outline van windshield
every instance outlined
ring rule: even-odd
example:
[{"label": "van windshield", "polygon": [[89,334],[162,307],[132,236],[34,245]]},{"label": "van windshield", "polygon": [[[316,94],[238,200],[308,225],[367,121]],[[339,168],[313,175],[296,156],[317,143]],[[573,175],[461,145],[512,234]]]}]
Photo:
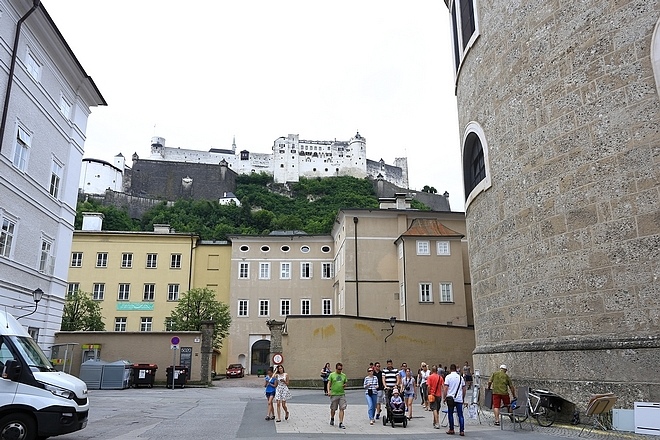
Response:
[{"label": "van windshield", "polygon": [[28,364],[32,371],[55,371],[50,362],[39,347],[31,337],[22,337],[18,336],[13,338],[13,342],[23,358]]}]

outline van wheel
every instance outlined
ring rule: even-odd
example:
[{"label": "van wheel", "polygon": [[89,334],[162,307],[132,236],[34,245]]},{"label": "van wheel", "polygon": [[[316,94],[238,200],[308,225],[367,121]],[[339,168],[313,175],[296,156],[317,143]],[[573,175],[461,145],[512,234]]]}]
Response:
[{"label": "van wheel", "polygon": [[5,416],[0,419],[0,439],[31,440],[36,440],[36,425],[33,419],[28,415],[21,413],[13,414]]}]

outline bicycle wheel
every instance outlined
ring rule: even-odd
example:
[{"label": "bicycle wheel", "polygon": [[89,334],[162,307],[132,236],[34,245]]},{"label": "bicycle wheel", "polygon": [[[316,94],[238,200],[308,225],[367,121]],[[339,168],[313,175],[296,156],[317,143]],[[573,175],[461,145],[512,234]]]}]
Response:
[{"label": "bicycle wheel", "polygon": [[528,416],[526,413],[525,414],[515,415],[514,415],[516,424],[517,423],[522,423],[527,420]]},{"label": "bicycle wheel", "polygon": [[550,408],[544,407],[540,407],[536,415],[536,420],[539,425],[544,427],[548,427],[552,425],[556,419],[557,415],[556,411]]}]

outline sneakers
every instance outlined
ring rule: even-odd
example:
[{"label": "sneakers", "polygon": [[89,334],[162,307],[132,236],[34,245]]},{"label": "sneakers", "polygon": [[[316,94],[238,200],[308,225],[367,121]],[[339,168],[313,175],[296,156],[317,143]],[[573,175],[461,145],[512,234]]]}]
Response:
[{"label": "sneakers", "polygon": [[373,419],[370,421],[370,425],[374,425],[374,423],[375,423]]},{"label": "sneakers", "polygon": [[345,425],[343,423],[339,423],[339,428],[342,429],[346,429]]},{"label": "sneakers", "polygon": [[375,418],[376,420],[380,419],[380,413],[376,414]]},{"label": "sneakers", "polygon": [[330,420],[330,425],[333,426],[334,426],[334,420],[332,417]]},{"label": "sneakers", "polygon": [[434,423],[433,426],[434,429],[440,429],[440,425]]}]

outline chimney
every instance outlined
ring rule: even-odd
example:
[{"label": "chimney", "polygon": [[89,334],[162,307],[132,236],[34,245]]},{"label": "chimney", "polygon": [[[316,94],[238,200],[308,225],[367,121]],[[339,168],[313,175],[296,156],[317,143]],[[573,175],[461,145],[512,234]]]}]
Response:
[{"label": "chimney", "polygon": [[82,229],[84,231],[102,231],[102,222],[105,214],[93,212],[83,212],[83,216]]},{"label": "chimney", "polygon": [[168,224],[154,224],[153,227],[155,233],[163,233],[168,234],[171,232],[170,229],[170,225]]}]

